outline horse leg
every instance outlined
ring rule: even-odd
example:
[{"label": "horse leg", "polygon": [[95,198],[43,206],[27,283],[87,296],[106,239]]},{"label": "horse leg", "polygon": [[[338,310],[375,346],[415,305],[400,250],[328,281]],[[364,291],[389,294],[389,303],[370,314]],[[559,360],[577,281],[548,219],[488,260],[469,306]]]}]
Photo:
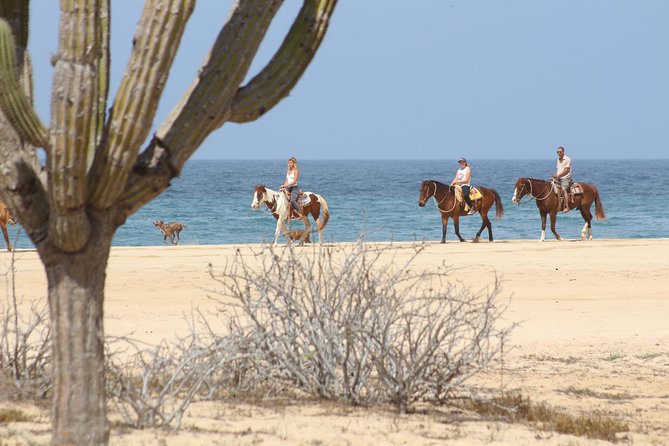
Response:
[{"label": "horse leg", "polygon": [[465,241],[461,236],[459,230],[459,217],[456,212],[456,214],[453,217],[455,232],[460,242],[464,242]]},{"label": "horse leg", "polygon": [[541,218],[541,234],[540,241],[545,241],[546,221],[546,217],[547,215],[544,211],[540,212]]},{"label": "horse leg", "polygon": [[486,226],[488,228],[489,240],[491,243],[493,240],[491,224],[491,223],[488,217],[487,216],[487,211],[478,211],[481,216],[482,220],[482,224],[473,241],[473,242],[478,243],[481,235],[483,231]]},{"label": "horse leg", "polygon": [[441,243],[444,244],[446,240],[448,216],[442,214],[442,238]]},{"label": "horse leg", "polygon": [[273,243],[273,247],[278,245],[278,240],[284,226],[284,223],[282,218],[280,217],[277,221],[277,223],[275,231],[275,238]]},{"label": "horse leg", "polygon": [[552,231],[555,236],[557,240],[563,240],[559,234],[557,232],[555,227],[556,223],[557,210],[555,210],[550,212],[551,231]]},{"label": "horse leg", "polygon": [[6,243],[7,249],[7,251],[11,252],[11,246],[7,229],[5,225],[2,225],[1,227],[4,238]]},{"label": "horse leg", "polygon": [[591,225],[592,215],[589,208],[582,206],[579,209],[583,218],[585,222],[581,232],[581,238],[583,241],[588,240],[592,240],[592,230]]},{"label": "horse leg", "polygon": [[[310,228],[310,224],[307,215],[309,214],[303,214],[302,216],[302,220],[305,226],[305,229],[300,238],[300,246],[303,246],[305,242],[305,239],[308,237]],[[319,241],[320,239],[320,232],[319,234]]]}]

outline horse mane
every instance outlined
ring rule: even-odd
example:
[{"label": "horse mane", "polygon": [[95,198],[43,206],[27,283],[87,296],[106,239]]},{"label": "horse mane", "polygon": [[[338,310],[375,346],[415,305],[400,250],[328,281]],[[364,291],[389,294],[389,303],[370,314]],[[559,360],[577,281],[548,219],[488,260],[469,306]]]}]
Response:
[{"label": "horse mane", "polygon": [[525,179],[532,181],[535,181],[544,183],[548,183],[549,181],[542,179],[532,178],[526,177]]},{"label": "horse mane", "polygon": [[451,187],[439,181],[435,180],[426,180],[423,182],[431,182],[435,183],[440,186],[448,188]]}]

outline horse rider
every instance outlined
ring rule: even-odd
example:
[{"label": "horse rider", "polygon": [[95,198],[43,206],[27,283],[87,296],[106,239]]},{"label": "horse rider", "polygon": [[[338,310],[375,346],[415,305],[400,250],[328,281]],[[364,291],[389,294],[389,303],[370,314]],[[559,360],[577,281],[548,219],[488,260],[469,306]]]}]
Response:
[{"label": "horse rider", "polygon": [[288,165],[285,182],[279,188],[283,190],[286,189],[290,196],[290,202],[291,208],[297,212],[298,218],[302,219],[301,210],[298,201],[299,190],[298,189],[298,181],[299,177],[298,162],[294,156],[288,159]]},{"label": "horse rider", "polygon": [[572,163],[571,158],[565,155],[564,148],[560,146],[557,150],[558,159],[556,165],[556,173],[552,175],[552,176],[560,187],[563,193],[564,199],[564,212],[569,211],[569,189],[572,184],[572,171],[571,167]]},{"label": "horse rider", "polygon": [[466,158],[460,158],[458,162],[460,166],[452,182],[451,181],[451,186],[457,185],[461,186],[462,193],[464,200],[469,207],[468,215],[471,215],[475,213],[474,206],[470,198],[470,191],[471,169],[468,164]]}]

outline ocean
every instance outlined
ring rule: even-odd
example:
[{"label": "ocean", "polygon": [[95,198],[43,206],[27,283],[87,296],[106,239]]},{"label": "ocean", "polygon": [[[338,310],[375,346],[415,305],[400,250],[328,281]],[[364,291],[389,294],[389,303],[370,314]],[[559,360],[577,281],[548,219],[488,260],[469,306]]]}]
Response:
[{"label": "ocean", "polygon": [[[454,159],[425,161],[363,160],[305,160],[300,163],[300,188],[321,194],[327,201],[332,214],[323,235],[327,242],[356,241],[362,234],[368,241],[439,241],[441,237],[441,218],[433,199],[422,209],[417,204],[421,182],[429,178],[449,184],[459,166]],[[162,235],[153,225],[154,220],[179,221],[188,226],[181,232],[181,244],[203,245],[272,242],[276,221],[264,208],[256,212],[250,208],[254,186],[261,183],[275,190],[284,181],[286,160],[255,161],[245,160],[191,160],[163,194],[131,216],[115,235],[113,246],[150,246],[163,244]],[[669,160],[583,160],[573,159],[574,180],[592,183],[598,187],[607,217],[604,221],[592,220],[594,238],[669,238]],[[492,219],[494,240],[540,239],[540,219],[534,200],[516,206],[511,200],[516,179],[521,176],[548,179],[555,168],[555,159],[540,160],[468,160],[472,170],[472,183],[496,189],[504,202],[505,216],[500,220]],[[577,210],[557,217],[557,230],[566,239],[579,239],[583,221]],[[481,225],[480,216],[460,218],[460,232],[464,238],[472,240]],[[25,233],[19,235],[18,248],[33,248]],[[458,240],[450,219],[446,241]],[[10,228],[10,238],[14,240],[16,228]],[[487,242],[487,230],[483,230],[482,239]],[[554,237],[547,227],[547,239]],[[295,223],[294,228],[302,228],[301,223]]]}]

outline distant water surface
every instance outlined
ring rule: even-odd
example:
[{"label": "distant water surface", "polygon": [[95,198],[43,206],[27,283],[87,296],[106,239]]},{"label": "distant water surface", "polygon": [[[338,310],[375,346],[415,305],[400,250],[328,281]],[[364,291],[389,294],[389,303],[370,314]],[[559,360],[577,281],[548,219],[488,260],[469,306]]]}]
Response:
[{"label": "distant water surface", "polygon": [[[440,214],[431,199],[424,209],[417,206],[420,182],[428,178],[450,183],[458,167],[455,160],[413,161],[389,161],[369,160],[325,161],[305,160],[300,163],[300,188],[322,194],[330,206],[331,217],[324,233],[327,241],[355,241],[363,232],[369,241],[441,240]],[[250,210],[254,185],[262,184],[275,190],[284,181],[286,161],[191,160],[163,194],[130,217],[114,237],[114,246],[148,246],[162,244],[162,236],[152,223],[158,219],[182,222],[188,226],[181,234],[183,244],[255,243],[273,240],[275,221],[268,212]],[[574,180],[595,184],[599,189],[607,217],[605,221],[592,220],[595,238],[669,238],[669,160],[574,160]],[[473,184],[494,188],[501,194],[506,215],[500,220],[492,219],[495,240],[538,239],[540,235],[540,219],[534,200],[517,207],[510,201],[517,177],[549,178],[555,167],[555,160],[469,160],[473,173]],[[578,211],[558,215],[558,232],[570,239],[579,238],[583,221]],[[482,225],[479,215],[460,219],[460,233],[470,240]],[[23,233],[19,240],[19,247],[33,247]],[[451,220],[446,240],[456,240]],[[547,237],[553,236],[547,228]]]}]

